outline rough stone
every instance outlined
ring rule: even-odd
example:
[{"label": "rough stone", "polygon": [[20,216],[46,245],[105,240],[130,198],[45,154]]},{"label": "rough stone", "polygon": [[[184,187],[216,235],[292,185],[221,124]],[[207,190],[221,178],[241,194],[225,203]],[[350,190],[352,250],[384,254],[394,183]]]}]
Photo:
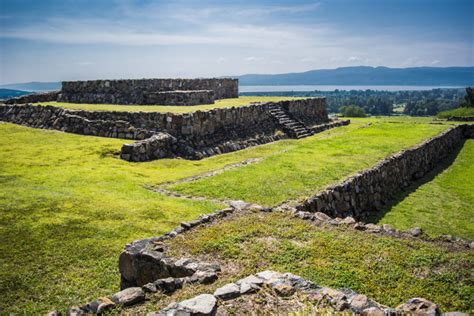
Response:
[{"label": "rough stone", "polygon": [[202,294],[190,299],[178,303],[179,306],[185,309],[190,311],[192,315],[212,315],[215,313],[217,306],[217,302],[216,298],[212,295],[208,294]]},{"label": "rough stone", "polygon": [[233,283],[229,283],[219,288],[214,292],[214,296],[220,299],[226,300],[231,299],[232,299],[239,296],[240,294],[240,288],[237,284]]},{"label": "rough stone", "polygon": [[410,314],[417,314],[432,315],[430,316],[437,315],[441,315],[441,312],[438,306],[434,303],[423,298],[412,298],[405,303],[400,305],[396,309],[397,311]]},{"label": "rough stone", "polygon": [[293,286],[287,284],[281,283],[276,285],[273,288],[275,292],[278,296],[285,297],[286,297],[290,296],[294,294],[296,290]]},{"label": "rough stone", "polygon": [[350,305],[352,309],[357,311],[359,312],[368,307],[368,300],[367,296],[360,294],[356,294],[358,295],[353,296],[350,301]]},{"label": "rough stone", "polygon": [[417,227],[415,227],[411,229],[410,228],[409,232],[412,236],[417,237],[421,235],[422,233],[422,232],[421,228]]},{"label": "rough stone", "polygon": [[[463,124],[452,127],[440,134],[418,145],[386,158],[375,166],[365,170],[351,177],[345,181],[306,199],[302,204],[296,207],[298,211],[306,211],[311,212],[320,211],[335,217],[345,217],[352,213],[357,221],[364,220],[379,212],[382,206],[389,202],[394,195],[404,190],[406,186],[433,169],[436,164],[453,152],[462,144],[465,138],[470,138],[474,133],[474,126]],[[347,203],[348,196],[355,196],[348,207]],[[366,229],[359,223],[354,228],[362,230]]]},{"label": "rough stone", "polygon": [[145,297],[145,294],[143,290],[139,287],[132,287],[121,291],[117,293],[112,296],[112,301],[116,304],[120,304],[126,306],[135,304],[144,301]]},{"label": "rough stone", "polygon": [[377,307],[371,307],[364,309],[361,313],[362,316],[385,316],[386,314],[383,310]]}]

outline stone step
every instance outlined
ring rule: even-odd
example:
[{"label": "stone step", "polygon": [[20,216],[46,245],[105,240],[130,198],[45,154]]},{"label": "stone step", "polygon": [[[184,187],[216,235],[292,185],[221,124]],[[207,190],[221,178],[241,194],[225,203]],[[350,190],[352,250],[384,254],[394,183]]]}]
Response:
[{"label": "stone step", "polygon": [[300,134],[295,137],[298,139],[299,139],[311,136],[311,134]]}]

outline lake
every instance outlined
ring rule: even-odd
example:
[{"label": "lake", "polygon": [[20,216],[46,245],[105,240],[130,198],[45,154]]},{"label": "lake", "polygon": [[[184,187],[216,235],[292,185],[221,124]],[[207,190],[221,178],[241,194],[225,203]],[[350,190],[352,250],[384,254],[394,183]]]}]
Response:
[{"label": "lake", "polygon": [[239,92],[272,92],[295,91],[312,91],[316,90],[321,91],[332,91],[337,89],[342,90],[363,90],[392,91],[404,91],[425,90],[429,90],[443,88],[461,88],[463,87],[447,86],[404,86],[382,85],[367,86],[359,85],[342,86],[340,85],[273,85],[268,86],[239,86]]}]

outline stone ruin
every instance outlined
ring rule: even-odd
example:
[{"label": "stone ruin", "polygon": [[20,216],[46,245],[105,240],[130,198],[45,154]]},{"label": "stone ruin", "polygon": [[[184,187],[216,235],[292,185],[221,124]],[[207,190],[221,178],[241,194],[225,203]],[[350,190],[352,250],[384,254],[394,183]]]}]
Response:
[{"label": "stone ruin", "polygon": [[224,78],[211,78],[209,79],[143,79],[109,80],[71,81],[66,81],[62,82],[62,90],[38,94],[33,94],[15,98],[5,101],[6,104],[19,104],[54,101],[76,103],[138,105],[171,105],[188,106],[204,104],[213,104],[215,100],[227,98],[238,98],[238,79]]},{"label": "stone ruin", "polygon": [[234,98],[238,98],[238,79],[222,78],[214,78],[210,79],[154,79],[122,80],[104,80],[82,81],[63,82],[61,91],[57,100],[61,102],[103,104],[118,104],[163,105],[186,105],[213,104],[215,99]]},{"label": "stone ruin", "polygon": [[305,99],[254,104],[239,107],[221,108],[182,114],[153,112],[97,111],[69,110],[54,106],[40,106],[28,104],[12,105],[0,105],[0,120],[40,128],[53,129],[77,134],[135,140],[134,143],[123,145],[120,155],[122,159],[137,162],[165,158],[182,157],[188,159],[200,159],[270,142],[284,138],[300,138],[309,136],[327,129],[343,125],[347,125],[350,121],[330,121],[327,115],[324,98]]}]

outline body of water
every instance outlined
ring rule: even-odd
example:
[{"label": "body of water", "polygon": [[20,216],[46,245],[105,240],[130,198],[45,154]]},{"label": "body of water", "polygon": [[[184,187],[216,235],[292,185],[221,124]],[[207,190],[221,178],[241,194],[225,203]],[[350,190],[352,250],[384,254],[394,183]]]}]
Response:
[{"label": "body of water", "polygon": [[347,90],[363,90],[390,91],[404,91],[425,90],[429,90],[443,88],[461,88],[463,87],[447,86],[404,86],[382,85],[367,86],[361,85],[339,86],[341,85],[271,85],[267,86],[239,86],[239,92],[275,92],[298,91],[316,91],[314,90],[322,91]]}]

